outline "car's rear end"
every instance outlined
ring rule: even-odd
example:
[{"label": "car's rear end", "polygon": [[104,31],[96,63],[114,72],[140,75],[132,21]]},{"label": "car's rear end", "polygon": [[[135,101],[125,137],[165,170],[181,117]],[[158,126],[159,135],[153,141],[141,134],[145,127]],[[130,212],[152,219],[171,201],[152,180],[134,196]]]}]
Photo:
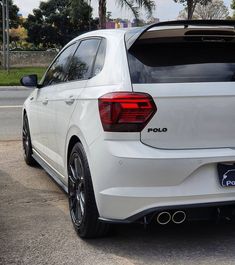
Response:
[{"label": "car's rear end", "polygon": [[[112,172],[112,176],[105,178],[106,183],[97,195],[97,202],[102,219],[121,221],[134,221],[141,218],[147,222],[153,218],[164,224],[171,220],[180,223],[186,219],[206,219],[220,217],[231,218],[234,213],[235,197],[235,134],[235,38],[234,25],[224,22],[200,22],[196,23],[184,22],[175,22],[157,25],[134,34],[126,33],[127,56],[133,91],[129,93],[116,93],[105,96],[99,100],[101,120],[106,135],[105,149],[100,149],[100,157],[107,157],[108,162],[100,177],[104,179],[104,175]],[[227,183],[224,175],[231,171]]]}]

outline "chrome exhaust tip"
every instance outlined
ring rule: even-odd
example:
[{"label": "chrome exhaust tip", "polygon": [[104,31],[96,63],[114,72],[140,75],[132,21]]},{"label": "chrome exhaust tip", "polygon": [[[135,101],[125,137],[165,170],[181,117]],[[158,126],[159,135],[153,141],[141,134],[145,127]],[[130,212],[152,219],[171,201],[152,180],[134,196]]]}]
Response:
[{"label": "chrome exhaust tip", "polygon": [[172,219],[173,223],[178,224],[179,224],[183,223],[186,219],[186,213],[183,211],[177,211],[172,215]]},{"label": "chrome exhaust tip", "polygon": [[157,221],[160,225],[164,225],[168,224],[171,220],[171,214],[168,212],[160,212],[157,216]]}]

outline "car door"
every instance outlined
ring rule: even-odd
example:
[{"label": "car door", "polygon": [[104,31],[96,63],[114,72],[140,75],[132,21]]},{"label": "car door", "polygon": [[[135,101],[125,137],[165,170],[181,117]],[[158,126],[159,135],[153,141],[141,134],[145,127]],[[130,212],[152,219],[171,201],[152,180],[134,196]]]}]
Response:
[{"label": "car door", "polygon": [[55,106],[56,120],[55,135],[55,139],[57,143],[57,151],[56,149],[57,156],[55,168],[62,176],[66,176],[65,167],[66,169],[66,158],[64,157],[66,145],[66,139],[68,131],[69,125],[70,120],[75,107],[79,98],[81,91],[85,88],[87,81],[91,76],[94,62],[101,40],[100,38],[88,38],[81,41],[72,59],[68,76],[68,82],[63,86],[59,86],[56,95]]},{"label": "car door", "polygon": [[41,87],[38,91],[37,99],[38,111],[38,123],[40,126],[39,134],[40,132],[40,137],[38,137],[38,151],[43,159],[47,161],[54,168],[56,157],[56,140],[55,136],[56,118],[55,102],[57,99],[57,94],[60,88],[66,84],[68,76],[68,72],[71,60],[77,46],[77,43],[73,43],[67,47],[59,54],[50,67],[44,77],[41,83]]}]

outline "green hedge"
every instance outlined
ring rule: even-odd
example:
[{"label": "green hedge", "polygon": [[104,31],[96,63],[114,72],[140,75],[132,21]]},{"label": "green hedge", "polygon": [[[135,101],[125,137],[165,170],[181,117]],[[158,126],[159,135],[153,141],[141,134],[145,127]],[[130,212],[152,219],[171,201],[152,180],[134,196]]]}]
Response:
[{"label": "green hedge", "polygon": [[10,69],[9,73],[6,73],[8,72],[4,70],[0,70],[0,86],[7,86],[20,85],[20,79],[25,75],[33,74],[37,74],[40,80],[46,70],[46,68],[42,67],[26,67],[24,68],[14,68]]}]

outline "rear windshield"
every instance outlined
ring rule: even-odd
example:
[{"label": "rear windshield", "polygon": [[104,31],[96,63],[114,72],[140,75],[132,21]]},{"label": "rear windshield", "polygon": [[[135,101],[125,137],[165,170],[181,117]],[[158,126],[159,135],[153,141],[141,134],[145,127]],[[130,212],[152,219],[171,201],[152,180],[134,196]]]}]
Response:
[{"label": "rear windshield", "polygon": [[133,83],[174,83],[197,82],[228,82],[235,81],[235,44],[232,42],[216,42],[212,41],[204,42],[170,42],[152,43],[148,41],[148,43],[141,43],[141,42],[134,44],[128,53],[128,57],[132,82]]}]

